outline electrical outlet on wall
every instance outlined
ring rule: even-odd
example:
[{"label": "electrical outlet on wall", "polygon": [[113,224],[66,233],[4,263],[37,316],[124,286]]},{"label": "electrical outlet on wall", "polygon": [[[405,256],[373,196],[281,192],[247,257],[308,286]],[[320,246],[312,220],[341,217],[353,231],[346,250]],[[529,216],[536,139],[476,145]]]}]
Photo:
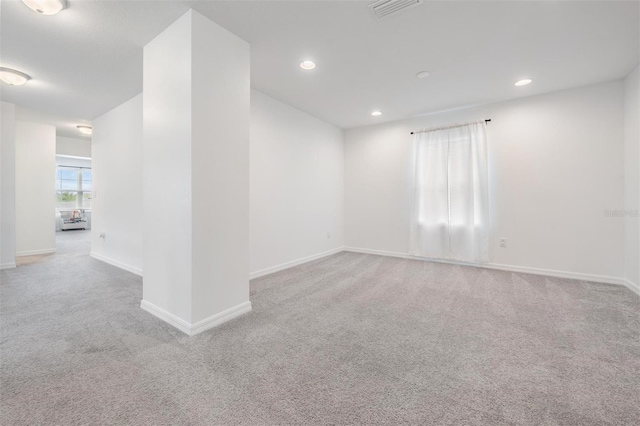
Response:
[{"label": "electrical outlet on wall", "polygon": [[328,230],[327,233],[327,238],[331,238],[331,234]]},{"label": "electrical outlet on wall", "polygon": [[502,248],[506,248],[507,246],[507,239],[505,238],[500,238],[499,241],[499,246]]}]

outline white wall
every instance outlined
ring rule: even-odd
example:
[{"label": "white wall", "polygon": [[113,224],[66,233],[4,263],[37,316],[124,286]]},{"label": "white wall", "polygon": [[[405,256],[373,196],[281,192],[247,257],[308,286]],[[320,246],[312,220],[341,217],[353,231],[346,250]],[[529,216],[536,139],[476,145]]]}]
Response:
[{"label": "white wall", "polygon": [[[143,299],[191,324],[191,260],[192,227],[191,204],[191,93],[189,89],[191,80],[191,48],[191,21],[190,17],[183,16],[144,47],[143,110],[143,140],[144,236],[145,242],[144,265],[156,265],[144,271],[143,290]],[[162,60],[168,57],[172,58],[163,70]]]},{"label": "white wall", "polygon": [[192,54],[192,149],[193,285],[193,302],[192,321],[196,322],[227,309],[245,304],[249,306],[249,215],[250,79],[250,47],[248,43],[202,15],[193,11]]},{"label": "white wall", "polygon": [[639,245],[640,235],[639,218],[628,212],[640,209],[640,175],[639,171],[640,157],[640,65],[625,79],[624,85],[625,97],[625,144],[624,149],[625,167],[625,209],[627,213],[625,220],[625,278],[630,281],[640,292],[640,254]]},{"label": "white wall", "polygon": [[251,94],[251,101],[250,234],[250,268],[253,277],[277,269],[279,265],[287,265],[298,260],[343,247],[343,177],[344,173],[343,150],[343,131],[335,127],[254,90]]},{"label": "white wall", "polygon": [[91,138],[87,137],[83,139],[79,139],[60,136],[57,136],[56,141],[56,155],[63,155],[83,157],[91,158]]},{"label": "white wall", "polygon": [[[143,206],[142,181],[143,177],[142,162],[142,95],[138,95],[93,121],[92,158],[93,187],[92,202],[92,256],[117,265],[137,274],[142,274],[143,248],[143,221],[142,212]],[[101,232],[105,233],[104,240],[99,237]]]},{"label": "white wall", "polygon": [[195,333],[250,310],[249,289],[249,165],[250,97],[249,48],[248,43],[191,9],[144,47],[144,108],[143,112],[144,152],[144,271],[142,307],[189,334]]},{"label": "white wall", "polygon": [[15,267],[15,105],[3,102],[0,102],[0,212],[0,269]]},{"label": "white wall", "polygon": [[[343,247],[343,134],[342,130],[256,91],[251,91],[250,193],[250,270],[254,277],[300,260]],[[128,182],[138,180],[142,171],[141,143],[141,123],[134,118],[141,115],[141,103],[137,97],[94,121],[93,151],[94,192],[92,219],[92,254],[139,273],[142,269],[142,245],[141,220],[138,215],[130,215],[131,210],[140,210],[139,187]],[[175,190],[176,183],[168,179],[166,185]],[[99,238],[99,232],[108,232],[105,241]],[[131,209],[119,207],[130,204]],[[183,226],[186,219],[181,214]]]},{"label": "white wall", "polygon": [[54,126],[40,124],[21,121],[16,121],[15,135],[16,139],[16,249],[16,256],[55,252],[55,175],[56,167],[55,160],[56,130]]},{"label": "white wall", "polygon": [[[492,118],[488,126],[492,231],[491,236],[490,263],[592,275],[599,280],[623,275],[624,220],[605,217],[604,210],[623,207],[623,88],[621,80],[597,85],[373,126],[348,130],[345,135],[345,240],[348,247],[408,254],[410,192],[409,165],[413,130],[441,125]],[[498,248],[498,238],[507,238],[507,248]]]}]

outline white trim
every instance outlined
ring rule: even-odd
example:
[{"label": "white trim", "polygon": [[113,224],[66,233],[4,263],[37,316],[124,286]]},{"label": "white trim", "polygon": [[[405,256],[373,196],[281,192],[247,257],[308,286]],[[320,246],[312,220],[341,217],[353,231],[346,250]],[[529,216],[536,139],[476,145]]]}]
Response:
[{"label": "white trim", "polygon": [[104,256],[93,251],[91,251],[89,255],[93,258],[111,265],[132,273],[139,276],[143,276],[143,272],[142,269],[138,268],[110,258]]},{"label": "white trim", "polygon": [[623,285],[625,285],[630,290],[640,296],[640,285],[633,282],[625,278],[623,278]]},{"label": "white trim", "polygon": [[250,273],[249,278],[253,279],[267,275],[287,269],[315,260],[338,253],[343,251],[346,249],[343,247],[340,247],[333,249],[313,255],[301,258],[274,266],[266,268]]},{"label": "white trim", "polygon": [[630,288],[629,284],[625,283],[623,278],[608,276],[556,270],[531,267],[509,265],[489,263],[468,263],[435,259],[431,259],[414,256],[404,253],[349,247],[345,247],[344,251],[394,257],[452,264],[478,267],[492,269],[514,272],[533,274],[580,280],[585,281],[620,285],[624,285]]},{"label": "white trim", "polygon": [[549,276],[579,280],[600,283],[623,285],[622,278],[610,276],[563,271],[539,268],[508,265],[489,263],[485,265],[479,265],[477,266],[493,269],[515,272]]},{"label": "white trim", "polygon": [[12,262],[8,263],[0,264],[0,270],[16,268],[16,264],[15,262]]},{"label": "white trim", "polygon": [[140,306],[144,310],[178,329],[179,330],[188,335],[191,335],[191,324],[184,320],[172,314],[165,310],[160,308],[153,304],[145,300],[142,300]]},{"label": "white trim", "polygon": [[244,314],[252,311],[252,306],[250,300],[242,303],[205,319],[197,322],[191,325],[191,330],[190,335],[192,336],[200,333],[222,324]]},{"label": "white trim", "polygon": [[32,250],[24,251],[20,252],[16,252],[15,256],[18,257],[29,256],[47,254],[55,253],[57,249],[53,248],[48,248],[50,249]]},{"label": "white trim", "polygon": [[145,300],[142,300],[140,306],[144,310],[173,326],[187,335],[192,336],[203,332],[231,320],[252,310],[251,302],[247,301],[205,319],[192,324]]},{"label": "white trim", "polygon": [[385,251],[372,249],[367,249],[351,247],[345,247],[343,251],[351,252],[384,256],[426,261],[442,263],[451,264],[471,266],[482,266],[478,264],[453,261],[437,259],[430,259],[421,257],[413,256],[409,254],[405,253]]}]

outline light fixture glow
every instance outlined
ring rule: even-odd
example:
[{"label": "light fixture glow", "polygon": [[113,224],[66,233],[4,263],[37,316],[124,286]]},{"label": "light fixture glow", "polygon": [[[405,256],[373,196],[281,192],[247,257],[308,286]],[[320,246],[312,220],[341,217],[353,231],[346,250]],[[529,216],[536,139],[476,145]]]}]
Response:
[{"label": "light fixture glow", "polygon": [[11,85],[18,86],[25,84],[30,78],[28,75],[19,71],[7,68],[0,67],[0,79],[7,84]]},{"label": "light fixture glow", "polygon": [[300,67],[305,70],[311,70],[315,68],[316,66],[316,65],[313,61],[307,60],[304,61],[300,63]]},{"label": "light fixture glow", "polygon": [[416,77],[420,79],[423,79],[429,76],[431,74],[427,71],[421,71],[416,74]]},{"label": "light fixture glow", "polygon": [[517,81],[515,84],[515,86],[522,86],[530,84],[533,80],[531,79],[524,79]]},{"label": "light fixture glow", "polygon": [[382,112],[380,111],[374,111],[370,114],[373,116],[378,116],[382,115]]},{"label": "light fixture glow", "polygon": [[90,126],[82,125],[78,125],[77,128],[83,135],[87,135],[88,136],[92,135],[92,127]]},{"label": "light fixture glow", "polygon": [[69,5],[67,0],[21,0],[25,5],[36,12],[43,15],[54,15],[58,13],[62,10],[68,8]]}]

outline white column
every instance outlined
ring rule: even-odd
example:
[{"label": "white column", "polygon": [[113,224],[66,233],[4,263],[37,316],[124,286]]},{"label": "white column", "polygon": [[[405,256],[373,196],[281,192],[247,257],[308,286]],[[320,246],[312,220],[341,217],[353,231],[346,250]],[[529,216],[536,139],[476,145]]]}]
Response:
[{"label": "white column", "polygon": [[15,221],[16,237],[15,244],[16,256],[25,256],[55,252],[55,184],[56,162],[55,158],[56,130],[55,126],[16,120],[15,131],[16,148],[15,155]]},{"label": "white column", "polygon": [[193,335],[250,311],[248,271],[249,185],[249,107],[250,85],[248,44],[198,13],[190,10],[144,47],[143,134],[144,274],[142,307],[188,334]]},{"label": "white column", "polygon": [[11,268],[16,267],[15,258],[15,143],[15,105],[3,102],[0,102],[0,166],[0,269]]}]

